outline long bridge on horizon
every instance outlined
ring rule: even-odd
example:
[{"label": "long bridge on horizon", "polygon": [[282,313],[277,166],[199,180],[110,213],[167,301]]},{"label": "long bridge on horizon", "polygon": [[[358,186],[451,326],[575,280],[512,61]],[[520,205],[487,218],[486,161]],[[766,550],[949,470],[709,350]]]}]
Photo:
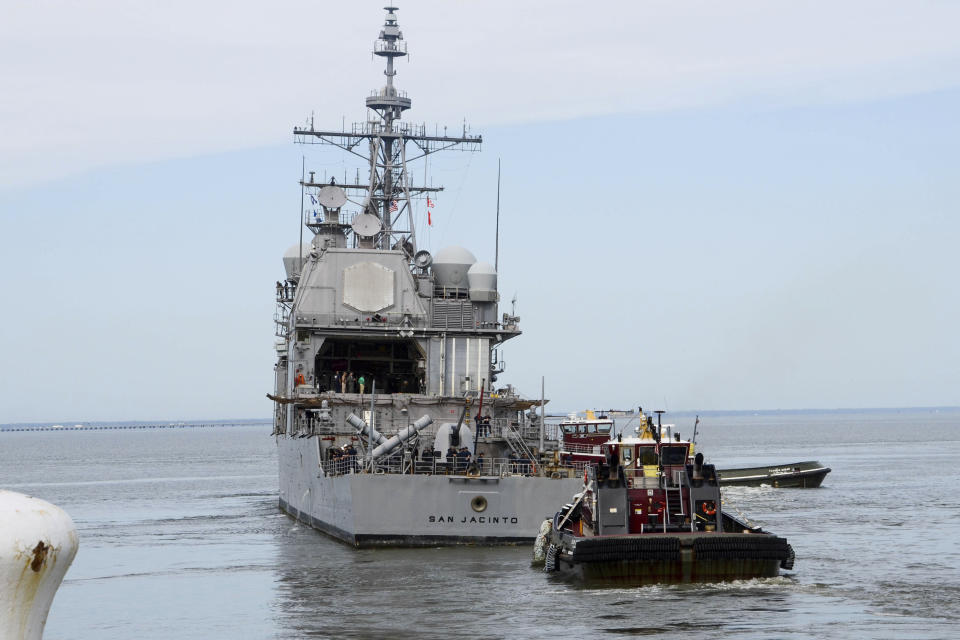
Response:
[{"label": "long bridge on horizon", "polygon": [[73,431],[129,430],[156,429],[199,428],[226,427],[272,425],[272,420],[267,419],[260,421],[230,422],[182,422],[156,423],[82,424],[77,424],[68,426],[62,425],[0,425],[0,432]]}]

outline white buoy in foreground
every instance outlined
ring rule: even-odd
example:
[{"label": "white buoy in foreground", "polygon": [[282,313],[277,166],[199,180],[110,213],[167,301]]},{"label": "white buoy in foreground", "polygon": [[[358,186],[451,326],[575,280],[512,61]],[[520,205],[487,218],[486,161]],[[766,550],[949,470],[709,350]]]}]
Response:
[{"label": "white buoy in foreground", "polygon": [[69,515],[58,507],[45,501],[14,492],[0,490],[0,640],[40,640],[52,601],[77,551],[78,540],[74,524]]}]

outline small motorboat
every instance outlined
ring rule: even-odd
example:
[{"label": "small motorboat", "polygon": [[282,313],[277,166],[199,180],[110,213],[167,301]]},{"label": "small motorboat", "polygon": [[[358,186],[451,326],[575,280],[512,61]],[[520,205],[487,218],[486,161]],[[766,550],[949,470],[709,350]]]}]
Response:
[{"label": "small motorboat", "polygon": [[795,463],[767,466],[723,469],[717,471],[721,485],[740,485],[755,486],[766,485],[783,488],[815,488],[820,486],[826,475],[832,470],[817,461],[804,461]]}]

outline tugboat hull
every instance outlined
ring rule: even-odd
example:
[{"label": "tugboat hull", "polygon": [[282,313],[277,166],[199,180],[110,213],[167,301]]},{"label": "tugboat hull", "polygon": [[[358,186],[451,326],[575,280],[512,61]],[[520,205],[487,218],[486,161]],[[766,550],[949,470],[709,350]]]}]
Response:
[{"label": "tugboat hull", "polygon": [[564,538],[548,552],[548,561],[560,575],[570,576],[589,584],[607,584],[613,586],[636,586],[664,583],[718,582],[777,576],[781,567],[792,567],[793,551],[785,539],[771,534],[742,534],[707,533],[678,535],[666,534],[645,534],[641,536],[621,536],[586,538]]}]

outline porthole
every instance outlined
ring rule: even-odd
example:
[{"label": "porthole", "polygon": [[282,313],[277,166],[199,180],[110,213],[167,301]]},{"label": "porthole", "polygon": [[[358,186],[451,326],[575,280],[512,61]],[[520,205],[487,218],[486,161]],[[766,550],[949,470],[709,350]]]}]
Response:
[{"label": "porthole", "polygon": [[487,499],[481,495],[473,497],[470,504],[472,509],[477,512],[484,512],[488,505]]}]

